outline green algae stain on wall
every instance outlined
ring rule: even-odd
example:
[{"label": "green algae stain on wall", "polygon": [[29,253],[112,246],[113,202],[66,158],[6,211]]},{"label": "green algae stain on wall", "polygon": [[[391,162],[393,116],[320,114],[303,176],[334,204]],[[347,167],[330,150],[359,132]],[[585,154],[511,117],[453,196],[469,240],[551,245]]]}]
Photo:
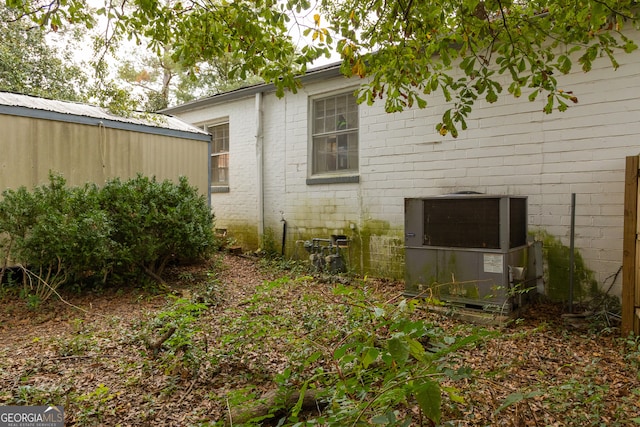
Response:
[{"label": "green algae stain on wall", "polygon": [[340,249],[350,273],[397,279],[404,278],[404,240],[403,229],[399,227],[391,227],[387,221],[369,220],[364,223],[362,227],[358,227],[355,221],[346,222],[343,227],[331,229],[324,227],[296,227],[294,221],[291,221],[290,232],[287,233],[286,256],[299,260],[308,259],[309,254],[303,248],[304,241],[310,241],[315,238],[330,239],[332,235],[342,235],[348,239],[348,246]]},{"label": "green algae stain on wall", "polygon": [[246,224],[234,223],[226,227],[227,235],[228,239],[232,239],[233,245],[237,245],[242,247],[243,251],[255,250],[260,247],[260,238],[257,227],[258,226]]},{"label": "green algae stain on wall", "polygon": [[[359,243],[359,239],[356,233],[348,227],[336,229],[318,228],[298,227],[292,225],[288,228],[285,252],[285,256],[290,259],[301,261],[309,261],[311,254],[306,248],[306,244],[312,245],[313,239],[323,239],[317,245],[322,248],[324,255],[335,254],[338,250],[346,264],[347,270],[355,274],[361,274],[360,264]],[[339,236],[347,239],[347,245],[341,244],[336,250],[336,245],[332,242],[330,252],[328,248],[332,235]]]},{"label": "green algae stain on wall", "polygon": [[[570,276],[570,248],[562,244],[560,240],[543,231],[536,233],[536,239],[543,241],[543,255],[545,263],[545,272],[546,294],[552,301],[560,302],[569,300]],[[581,301],[589,298],[599,293],[598,284],[594,277],[594,273],[586,267],[585,263],[580,253],[574,249],[574,293],[573,297],[574,301]]]},{"label": "green algae stain on wall", "polygon": [[404,250],[404,232],[402,227],[393,227],[386,221],[371,219],[364,222],[359,232],[361,244],[362,270],[363,274],[368,274],[396,279],[404,278],[405,253]]}]

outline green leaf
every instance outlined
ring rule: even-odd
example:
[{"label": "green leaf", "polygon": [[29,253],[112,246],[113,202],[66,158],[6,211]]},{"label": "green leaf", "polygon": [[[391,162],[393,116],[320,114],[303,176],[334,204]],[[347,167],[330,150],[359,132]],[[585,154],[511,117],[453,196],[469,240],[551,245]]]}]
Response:
[{"label": "green leaf", "polygon": [[431,81],[431,91],[435,91],[438,87],[439,83],[437,78],[433,77]]},{"label": "green leaf", "polygon": [[638,49],[638,45],[634,42],[631,40],[627,40],[624,46],[624,49],[625,53],[631,53],[637,49]]},{"label": "green leaf", "polygon": [[339,360],[344,356],[346,352],[351,346],[352,345],[348,343],[339,347],[334,351],[333,355],[335,359],[335,360]]},{"label": "green leaf", "polygon": [[377,358],[379,354],[379,350],[378,349],[373,347],[368,347],[370,348],[365,349],[364,353],[362,357],[362,363],[364,368],[367,369]]},{"label": "green leaf", "polygon": [[308,381],[303,384],[303,385],[299,391],[299,399],[291,410],[291,414],[294,416],[297,416],[301,410],[302,406],[304,402],[304,396],[308,386]]},{"label": "green leaf", "polygon": [[387,344],[389,353],[392,357],[395,362],[400,366],[404,366],[408,360],[409,354],[409,348],[405,340],[395,337],[388,340]]},{"label": "green leaf", "polygon": [[414,396],[425,416],[435,423],[438,424],[441,418],[441,391],[440,386],[437,382],[427,379],[426,379],[414,386]]},{"label": "green leaf", "polygon": [[324,353],[317,351],[319,352],[315,352],[305,359],[305,366],[308,366],[318,360],[323,354]]},{"label": "green leaf", "polygon": [[570,72],[572,65],[572,63],[568,55],[561,55],[559,58],[558,65],[558,69],[564,74],[566,74]]},{"label": "green leaf", "polygon": [[551,114],[553,110],[554,100],[553,96],[549,95],[547,101],[547,102],[544,107],[543,110],[546,114]]},{"label": "green leaf", "polygon": [[394,424],[397,420],[397,419],[394,412],[390,411],[383,415],[379,415],[372,418],[371,421],[373,424],[382,425],[394,425]]},{"label": "green leaf", "polygon": [[513,92],[514,97],[519,98],[522,94],[521,88],[518,84],[513,91],[512,94]]},{"label": "green leaf", "polygon": [[515,392],[507,396],[501,405],[496,409],[495,414],[496,414],[507,408],[512,405],[519,403],[521,401],[535,397],[541,395],[543,392],[536,390],[531,392],[524,394],[520,392]]},{"label": "green leaf", "polygon": [[451,401],[462,404],[466,402],[465,401],[464,397],[459,394],[459,390],[453,387],[442,387],[442,390],[447,393],[447,394],[451,400]]},{"label": "green leaf", "polygon": [[414,357],[417,361],[423,361],[425,358],[426,352],[423,346],[420,342],[416,340],[411,338],[407,338],[407,341],[410,355]]},{"label": "green leaf", "polygon": [[389,421],[386,415],[377,415],[371,419],[371,423],[375,425],[386,425],[390,422]]},{"label": "green leaf", "polygon": [[568,109],[568,105],[560,99],[558,99],[558,109],[560,112],[564,112]]},{"label": "green leaf", "polygon": [[507,396],[501,405],[497,408],[495,412],[496,414],[500,412],[508,407],[521,401],[525,399],[524,393],[516,392]]}]

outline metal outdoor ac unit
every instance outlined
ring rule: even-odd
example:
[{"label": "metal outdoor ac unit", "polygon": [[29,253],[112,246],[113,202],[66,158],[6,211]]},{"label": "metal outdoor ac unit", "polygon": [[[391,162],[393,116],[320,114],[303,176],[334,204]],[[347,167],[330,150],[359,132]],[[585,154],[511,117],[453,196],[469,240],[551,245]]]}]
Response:
[{"label": "metal outdoor ac unit", "polygon": [[443,196],[405,199],[406,295],[432,297],[450,304],[470,309],[509,312],[520,304],[520,298],[514,298],[518,293],[517,284],[525,282],[528,264],[527,223],[527,197],[477,194],[456,194]]}]

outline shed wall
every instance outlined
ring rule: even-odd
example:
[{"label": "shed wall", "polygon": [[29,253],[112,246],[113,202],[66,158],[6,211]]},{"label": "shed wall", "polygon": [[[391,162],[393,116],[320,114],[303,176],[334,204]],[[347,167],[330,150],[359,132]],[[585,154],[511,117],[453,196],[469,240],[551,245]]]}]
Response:
[{"label": "shed wall", "polygon": [[88,182],[100,184],[111,178],[118,177],[125,179],[133,177],[140,173],[147,176],[154,176],[159,180],[167,179],[177,181],[180,176],[186,176],[192,186],[196,186],[202,195],[208,196],[208,144],[202,141],[114,129],[106,127],[7,115],[0,115],[0,129],[4,130],[0,138],[0,190],[24,186],[28,189],[47,182],[50,171],[62,174],[70,185],[82,185]]}]

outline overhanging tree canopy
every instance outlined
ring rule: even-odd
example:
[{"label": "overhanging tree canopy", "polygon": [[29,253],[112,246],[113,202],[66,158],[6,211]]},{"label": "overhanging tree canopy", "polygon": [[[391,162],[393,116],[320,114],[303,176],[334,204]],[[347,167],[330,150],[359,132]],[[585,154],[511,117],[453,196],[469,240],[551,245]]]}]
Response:
[{"label": "overhanging tree canopy", "polygon": [[[450,105],[438,127],[440,134],[457,136],[457,127],[466,128],[465,120],[478,98],[494,103],[503,92],[501,81],[508,81],[507,91],[515,97],[520,97],[524,88],[529,88],[528,100],[546,96],[544,111],[565,110],[570,102],[577,102],[576,94],[558,86],[557,76],[569,72],[576,64],[588,72],[597,57],[608,56],[612,69],[617,68],[616,54],[637,50],[637,45],[622,31],[638,27],[636,0],[432,0],[320,0],[313,5],[307,0],[185,0],[177,3],[154,0],[133,0],[125,3],[135,5],[135,12],[125,12],[123,0],[111,0],[97,12],[108,20],[106,35],[123,34],[134,40],[150,40],[150,47],[158,49],[170,46],[174,60],[187,67],[196,67],[198,63],[225,56],[240,60],[235,72],[239,79],[253,73],[276,85],[279,96],[288,88],[295,91],[299,83],[296,79],[312,61],[335,50],[342,58],[342,70],[345,75],[366,77],[359,91],[359,101],[371,103],[380,98],[390,113],[414,106],[426,107],[429,94],[440,90]],[[94,24],[84,0],[46,0],[42,1],[6,0],[7,5],[30,15],[41,25],[56,29],[68,22]],[[297,16],[314,5],[317,13],[310,25],[301,31],[312,40],[310,44],[298,49],[291,28]]]},{"label": "overhanging tree canopy", "polygon": [[85,99],[85,92],[83,88],[87,82],[86,76],[81,68],[71,62],[68,52],[63,53],[54,47],[48,45],[45,39],[45,32],[38,28],[29,27],[24,22],[17,19],[13,13],[2,5],[0,9],[0,90],[71,101],[81,101]]},{"label": "overhanging tree canopy", "polygon": [[[567,108],[567,102],[578,102],[573,94],[558,87],[556,75],[569,73],[576,59],[584,71],[589,71],[595,58],[603,55],[608,56],[614,69],[619,66],[614,56],[620,51],[631,52],[638,47],[622,31],[623,27],[637,27],[635,1],[595,0],[542,0],[538,1],[488,0],[436,1],[397,0],[392,2],[348,0],[333,9],[333,24],[340,39],[337,46],[343,57],[343,73],[372,77],[360,92],[362,101],[372,102],[377,96],[385,99],[387,111],[398,111],[414,104],[426,106],[425,96],[439,89],[454,106],[445,112],[438,130],[443,134],[457,135],[456,123],[466,128],[465,118],[469,113],[475,100],[481,97],[494,103],[503,89],[497,78],[504,73],[510,81],[507,91],[517,98],[525,87],[530,87],[529,101],[542,94],[548,98],[543,111],[550,113],[556,105],[561,112]],[[462,70],[462,75],[452,72],[454,65]]]}]

